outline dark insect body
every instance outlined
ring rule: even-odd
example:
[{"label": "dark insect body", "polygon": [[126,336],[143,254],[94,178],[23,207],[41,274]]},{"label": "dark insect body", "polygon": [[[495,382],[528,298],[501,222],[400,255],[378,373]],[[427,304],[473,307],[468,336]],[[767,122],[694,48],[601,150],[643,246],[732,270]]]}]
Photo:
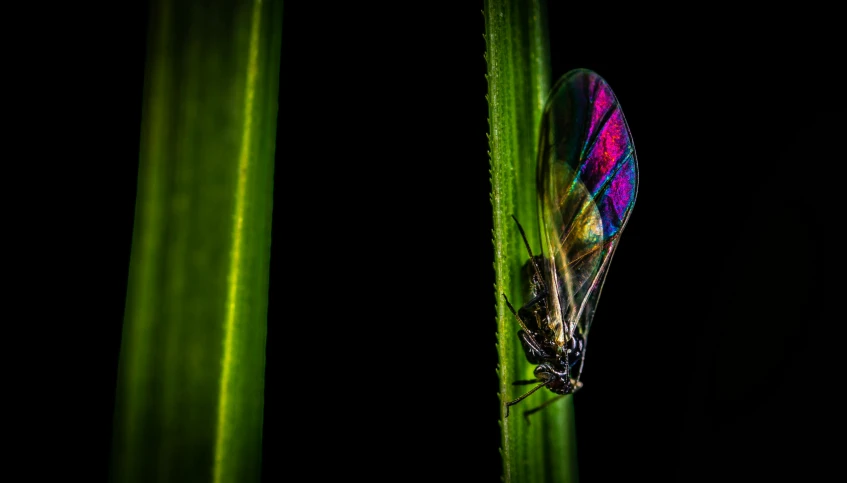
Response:
[{"label": "dark insect body", "polygon": [[538,152],[537,187],[542,254],[534,255],[522,226],[515,220],[528,252],[529,300],[517,312],[503,293],[504,300],[521,327],[518,335],[528,361],[536,366],[533,379],[514,381],[513,385],[536,384],[534,388],[506,404],[506,417],[510,408],[544,386],[559,396],[524,414],[530,414],[579,389],[588,333],[610,263],[635,201],[638,182],[638,169],[631,135],[616,98],[606,82],[593,71],[579,69],[567,73],[553,88],[543,111]]}]

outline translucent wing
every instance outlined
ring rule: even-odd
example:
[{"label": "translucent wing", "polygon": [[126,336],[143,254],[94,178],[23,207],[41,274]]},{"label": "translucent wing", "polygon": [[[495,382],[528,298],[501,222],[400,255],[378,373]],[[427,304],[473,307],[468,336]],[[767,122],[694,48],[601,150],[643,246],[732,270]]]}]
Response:
[{"label": "translucent wing", "polygon": [[550,286],[552,307],[548,319],[549,328],[554,332],[556,343],[562,348],[578,325],[586,338],[610,262],[635,200],[638,181],[638,169],[631,135],[616,97],[605,80],[592,71],[581,69],[571,71],[561,78],[553,88],[545,106],[541,121],[537,180],[539,196],[543,250],[552,265]]}]

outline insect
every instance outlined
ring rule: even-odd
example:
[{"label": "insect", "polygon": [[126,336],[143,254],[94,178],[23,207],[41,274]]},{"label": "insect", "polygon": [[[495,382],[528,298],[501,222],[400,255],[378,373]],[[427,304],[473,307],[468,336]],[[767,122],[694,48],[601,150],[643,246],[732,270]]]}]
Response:
[{"label": "insect", "polygon": [[594,72],[586,69],[576,69],[565,74],[554,86],[542,112],[537,161],[537,196],[542,254],[534,255],[522,226],[515,218],[528,253],[529,301],[516,311],[503,293],[506,304],[521,326],[518,335],[528,361],[536,366],[533,379],[514,381],[513,385],[536,384],[534,388],[506,404],[506,418],[510,408],[543,387],[559,395],[540,406],[525,412],[525,417],[582,388],[581,376],[585,358],[587,337],[609,266],[635,202],[638,184],[638,168],[631,134],[616,97],[606,81]]}]

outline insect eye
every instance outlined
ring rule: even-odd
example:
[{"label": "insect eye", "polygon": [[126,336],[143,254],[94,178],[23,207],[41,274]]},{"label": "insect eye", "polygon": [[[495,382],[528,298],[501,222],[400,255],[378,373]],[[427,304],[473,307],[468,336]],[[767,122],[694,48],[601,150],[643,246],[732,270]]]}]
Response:
[{"label": "insect eye", "polygon": [[533,371],[536,378],[543,381],[546,381],[553,377],[554,373],[553,369],[546,364],[540,364]]},{"label": "insect eye", "polygon": [[584,344],[584,340],[580,334],[576,333],[573,337],[569,339],[567,343],[567,347],[571,354],[575,354],[578,355],[582,353],[583,348]]}]

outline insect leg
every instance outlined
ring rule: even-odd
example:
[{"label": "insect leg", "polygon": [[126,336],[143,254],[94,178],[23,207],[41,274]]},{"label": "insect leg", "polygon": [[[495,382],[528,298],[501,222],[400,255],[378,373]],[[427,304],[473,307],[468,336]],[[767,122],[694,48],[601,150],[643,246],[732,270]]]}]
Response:
[{"label": "insect leg", "polygon": [[542,382],[532,389],[526,393],[519,397],[511,401],[506,403],[506,418],[509,414],[509,407],[518,403],[541,388],[545,386],[553,380],[550,381]]},{"label": "insect leg", "polygon": [[582,383],[580,381],[581,374],[583,369],[586,352],[586,346],[584,343],[582,350],[582,354],[580,359],[580,363],[574,385],[576,390],[582,387]]},{"label": "insect leg", "polygon": [[535,257],[532,252],[523,228],[514,215],[511,215],[515,221],[521,234],[526,247],[530,257],[530,260],[532,263],[541,286],[541,292],[546,293],[547,291],[543,276],[540,268]]},{"label": "insect leg", "polygon": [[524,411],[524,416],[528,426],[530,423],[529,416],[532,414],[541,410],[564,397],[566,395],[558,395],[553,398],[543,403],[537,407],[530,410]]},{"label": "insect leg", "polygon": [[534,306],[535,305],[545,297],[548,295],[546,292],[541,292],[538,294],[529,301],[524,305],[524,308],[529,308]]},{"label": "insect leg", "polygon": [[521,380],[515,381],[511,384],[516,385],[523,385],[537,383],[540,381],[537,379],[532,379],[530,380]]},{"label": "insect leg", "polygon": [[508,307],[513,314],[520,325],[525,332],[531,333],[524,322],[515,310],[511,303],[508,300],[507,296],[503,292],[502,295]]}]

